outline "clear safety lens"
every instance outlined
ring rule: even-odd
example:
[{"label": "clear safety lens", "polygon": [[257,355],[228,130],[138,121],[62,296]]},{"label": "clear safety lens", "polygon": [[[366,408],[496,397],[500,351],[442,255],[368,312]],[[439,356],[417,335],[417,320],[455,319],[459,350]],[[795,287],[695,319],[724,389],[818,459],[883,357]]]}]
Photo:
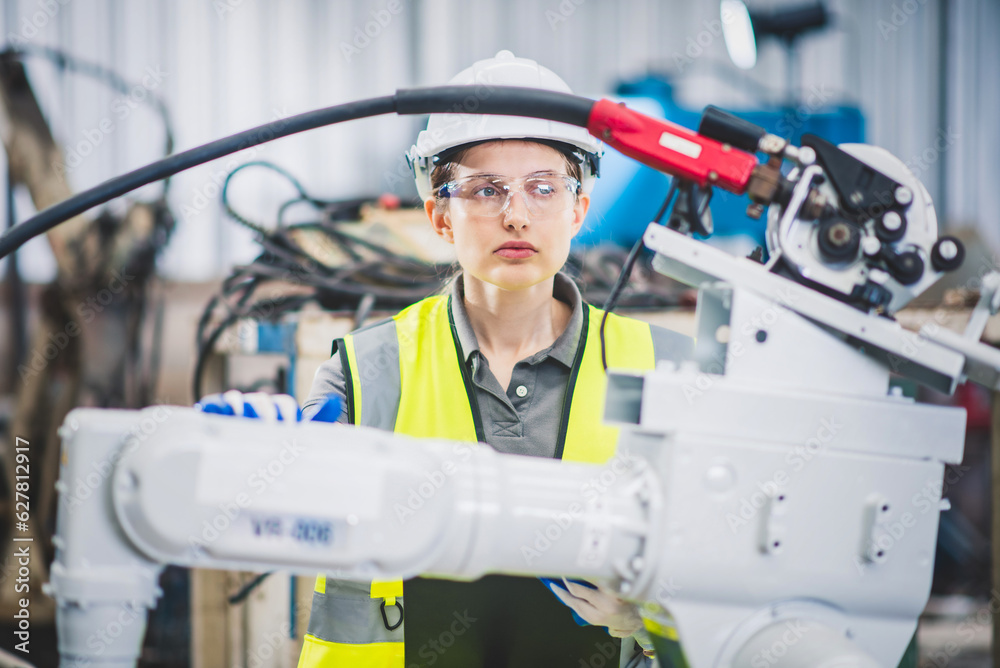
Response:
[{"label": "clear safety lens", "polygon": [[479,216],[499,216],[507,211],[513,194],[520,192],[529,212],[534,215],[543,215],[560,213],[574,206],[581,184],[574,178],[560,174],[536,174],[517,180],[495,175],[477,175],[443,184],[437,191],[438,197],[459,199],[471,214]]}]

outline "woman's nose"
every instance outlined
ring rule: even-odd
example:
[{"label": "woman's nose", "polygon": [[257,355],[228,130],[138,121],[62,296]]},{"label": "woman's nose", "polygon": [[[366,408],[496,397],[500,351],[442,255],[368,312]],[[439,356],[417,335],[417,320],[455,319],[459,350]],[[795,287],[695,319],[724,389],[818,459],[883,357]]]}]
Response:
[{"label": "woman's nose", "polygon": [[519,191],[515,191],[511,195],[507,203],[504,213],[504,221],[505,225],[516,229],[520,229],[527,225],[529,213],[526,199],[524,193]]}]

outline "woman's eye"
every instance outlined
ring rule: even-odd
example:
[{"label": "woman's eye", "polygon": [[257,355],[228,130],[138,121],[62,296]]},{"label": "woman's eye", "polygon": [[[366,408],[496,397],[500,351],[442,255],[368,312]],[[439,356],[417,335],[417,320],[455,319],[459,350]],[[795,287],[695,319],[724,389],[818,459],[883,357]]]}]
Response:
[{"label": "woman's eye", "polygon": [[500,190],[496,186],[490,185],[484,185],[475,189],[473,193],[476,197],[489,198],[500,196]]},{"label": "woman's eye", "polygon": [[555,185],[549,182],[536,182],[530,186],[530,192],[535,195],[542,196],[552,196],[556,191]]}]

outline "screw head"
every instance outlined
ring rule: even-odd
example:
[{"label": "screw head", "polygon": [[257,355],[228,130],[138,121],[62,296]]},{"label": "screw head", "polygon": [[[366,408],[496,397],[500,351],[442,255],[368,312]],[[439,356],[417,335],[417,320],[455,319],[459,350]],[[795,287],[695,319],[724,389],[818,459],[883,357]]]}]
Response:
[{"label": "screw head", "polygon": [[958,254],[958,248],[954,241],[949,239],[940,244],[939,248],[939,252],[944,259],[951,260],[955,258]]},{"label": "screw head", "polygon": [[912,191],[908,188],[904,186],[899,186],[896,190],[894,194],[897,202],[904,205],[908,204],[912,202]]},{"label": "screw head", "polygon": [[902,218],[896,211],[889,211],[884,214],[882,221],[885,228],[892,232],[898,231],[902,225]]},{"label": "screw head", "polygon": [[881,243],[875,236],[866,236],[862,242],[862,250],[865,255],[871,257],[877,256],[881,249]]}]

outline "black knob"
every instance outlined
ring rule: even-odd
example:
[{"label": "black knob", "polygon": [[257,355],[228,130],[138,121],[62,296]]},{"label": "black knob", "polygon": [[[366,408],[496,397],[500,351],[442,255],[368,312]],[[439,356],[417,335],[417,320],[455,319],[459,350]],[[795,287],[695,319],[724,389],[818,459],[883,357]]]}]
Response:
[{"label": "black knob", "polygon": [[888,210],[875,222],[875,230],[877,238],[884,243],[891,243],[899,240],[906,234],[906,218],[896,210]]},{"label": "black knob", "polygon": [[965,258],[965,253],[964,244],[957,238],[950,236],[945,236],[939,238],[932,248],[931,257],[931,263],[935,270],[940,271],[953,271],[959,268],[962,264]]},{"label": "black knob", "polygon": [[860,246],[861,233],[858,226],[846,220],[834,218],[824,221],[819,227],[817,240],[820,252],[825,259],[832,262],[840,262],[852,260],[857,257]]},{"label": "black knob", "polygon": [[924,270],[924,262],[918,253],[914,251],[908,251],[898,254],[883,246],[883,253],[890,274],[902,285],[911,285],[917,282],[922,278]]}]

